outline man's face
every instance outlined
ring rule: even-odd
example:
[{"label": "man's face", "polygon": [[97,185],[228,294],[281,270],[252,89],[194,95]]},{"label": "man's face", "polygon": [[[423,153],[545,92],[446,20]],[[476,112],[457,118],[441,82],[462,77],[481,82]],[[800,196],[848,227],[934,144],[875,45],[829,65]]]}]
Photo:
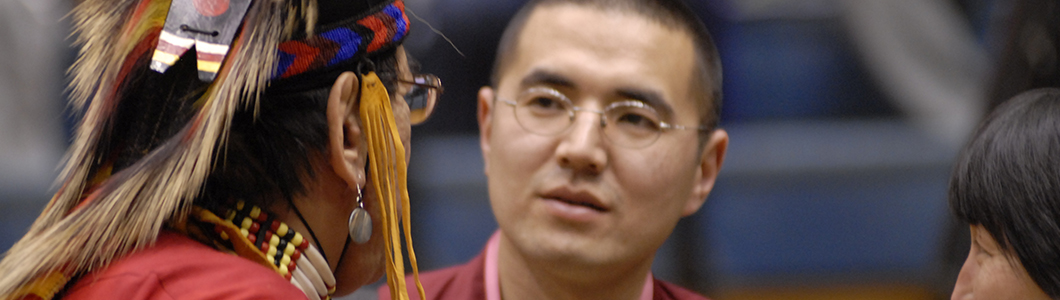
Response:
[{"label": "man's face", "polygon": [[671,111],[662,118],[669,123],[695,127],[700,121],[691,86],[695,60],[692,40],[688,34],[630,13],[604,12],[592,8],[566,4],[538,7],[529,17],[510,61],[500,75],[496,92],[486,88],[479,94],[481,137],[492,208],[505,236],[523,255],[548,262],[581,265],[609,265],[648,261],[671,232],[679,219],[698,210],[712,186],[727,145],[727,137],[721,129],[712,134],[701,155],[696,130],[667,130],[651,145],[638,149],[612,145],[603,134],[598,113],[579,112],[570,128],[552,137],[526,131],[516,120],[513,107],[490,98],[514,100],[527,90],[553,89],[565,95],[577,106],[600,111],[612,103],[631,100],[648,103],[658,111]]},{"label": "man's face", "polygon": [[989,299],[994,300],[1019,300],[1051,299],[1044,292],[1030,277],[1018,259],[1003,251],[995,238],[981,225],[974,225],[970,227],[971,237],[971,246],[969,254],[961,270],[951,298],[957,300]]}]

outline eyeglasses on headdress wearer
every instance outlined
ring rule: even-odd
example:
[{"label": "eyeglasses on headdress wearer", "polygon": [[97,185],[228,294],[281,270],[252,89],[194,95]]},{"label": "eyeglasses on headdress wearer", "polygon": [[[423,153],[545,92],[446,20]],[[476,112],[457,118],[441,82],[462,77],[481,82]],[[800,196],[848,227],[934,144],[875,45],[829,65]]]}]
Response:
[{"label": "eyeglasses on headdress wearer", "polygon": [[432,74],[414,74],[412,80],[401,79],[397,79],[398,82],[410,85],[404,94],[404,98],[410,109],[410,122],[414,125],[422,123],[427,120],[433,111],[438,99],[444,90],[440,79]]}]

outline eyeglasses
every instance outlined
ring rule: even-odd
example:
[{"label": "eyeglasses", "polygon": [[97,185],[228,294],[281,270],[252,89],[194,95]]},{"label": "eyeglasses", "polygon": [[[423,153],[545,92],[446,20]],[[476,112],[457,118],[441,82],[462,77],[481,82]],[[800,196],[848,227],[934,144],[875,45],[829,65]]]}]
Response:
[{"label": "eyeglasses", "polygon": [[605,138],[615,145],[630,148],[642,148],[651,145],[661,136],[662,132],[673,129],[707,131],[711,128],[676,125],[662,121],[658,112],[649,105],[641,101],[629,100],[612,103],[600,111],[575,106],[568,97],[555,89],[538,87],[529,89],[520,94],[516,101],[498,99],[513,107],[517,122],[526,130],[536,134],[548,136],[558,135],[571,127],[578,112],[589,112],[601,115],[601,124]]},{"label": "eyeglasses", "polygon": [[410,110],[410,123],[413,125],[422,123],[427,120],[433,111],[439,97],[444,90],[440,79],[434,75],[430,74],[415,74],[412,80],[397,79],[397,81],[403,83],[412,85],[404,95],[404,98],[408,105]]}]

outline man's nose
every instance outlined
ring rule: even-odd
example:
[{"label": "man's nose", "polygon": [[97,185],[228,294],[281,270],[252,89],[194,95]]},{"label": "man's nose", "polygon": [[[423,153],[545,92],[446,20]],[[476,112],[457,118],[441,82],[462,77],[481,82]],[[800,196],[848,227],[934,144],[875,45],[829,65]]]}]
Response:
[{"label": "man's nose", "polygon": [[600,173],[607,167],[608,161],[607,152],[604,148],[602,125],[603,125],[602,114],[589,110],[575,111],[575,117],[568,131],[561,135],[562,140],[557,147],[557,158],[561,167],[569,168],[575,171],[594,175]]}]

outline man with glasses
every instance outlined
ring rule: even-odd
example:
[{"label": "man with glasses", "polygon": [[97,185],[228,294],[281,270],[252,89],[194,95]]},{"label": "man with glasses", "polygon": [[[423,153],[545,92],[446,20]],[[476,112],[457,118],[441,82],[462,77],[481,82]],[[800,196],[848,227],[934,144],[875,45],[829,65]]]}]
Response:
[{"label": "man with glasses", "polygon": [[655,252],[672,232],[678,220],[699,210],[712,188],[723,161],[728,142],[727,132],[717,128],[721,90],[720,65],[714,44],[702,24],[680,0],[531,0],[513,19],[502,38],[493,75],[493,86],[481,88],[478,97],[478,117],[491,205],[501,229],[489,240],[483,254],[464,265],[421,275],[428,299],[704,299],[700,295],[653,278],[650,270]]}]

